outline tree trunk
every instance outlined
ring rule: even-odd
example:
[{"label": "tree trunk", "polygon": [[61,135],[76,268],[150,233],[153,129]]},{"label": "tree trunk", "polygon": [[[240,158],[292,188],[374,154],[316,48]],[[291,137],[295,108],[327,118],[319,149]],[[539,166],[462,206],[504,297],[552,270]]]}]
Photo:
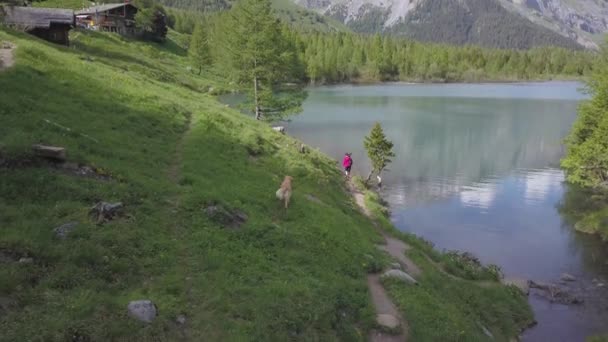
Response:
[{"label": "tree trunk", "polygon": [[261,120],[261,114],[259,105],[258,92],[258,81],[257,76],[254,76],[254,92],[255,112],[255,116],[256,120]]},{"label": "tree trunk", "polygon": [[365,183],[366,187],[369,183],[369,180],[370,182],[372,175],[373,177],[374,170],[371,170],[369,174],[365,181]]}]

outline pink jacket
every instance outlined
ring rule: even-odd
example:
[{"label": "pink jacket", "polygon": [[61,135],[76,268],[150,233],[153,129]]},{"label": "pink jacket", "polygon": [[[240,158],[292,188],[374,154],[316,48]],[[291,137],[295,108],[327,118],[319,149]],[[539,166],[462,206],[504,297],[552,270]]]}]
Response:
[{"label": "pink jacket", "polygon": [[343,160],[343,166],[344,168],[351,167],[352,165],[353,160],[352,159],[350,156],[346,155]]}]

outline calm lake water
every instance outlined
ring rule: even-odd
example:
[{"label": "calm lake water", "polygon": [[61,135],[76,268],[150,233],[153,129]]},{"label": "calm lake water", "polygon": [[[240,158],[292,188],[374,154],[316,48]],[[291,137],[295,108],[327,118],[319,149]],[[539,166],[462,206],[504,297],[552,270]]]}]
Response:
[{"label": "calm lake water", "polygon": [[381,123],[387,135],[395,144],[396,157],[389,172],[384,175],[383,195],[390,203],[393,221],[399,229],[417,234],[433,242],[439,249],[471,251],[484,262],[499,264],[506,275],[541,281],[558,282],[563,271],[575,275],[579,280],[567,286],[584,296],[585,304],[578,306],[553,305],[531,294],[530,301],[534,309],[538,325],[526,331],[523,337],[525,341],[583,341],[588,335],[608,333],[608,251],[597,238],[576,233],[557,210],[565,192],[564,176],[558,167],[563,151],[562,141],[576,116],[577,103],[586,97],[580,91],[580,83],[553,83],[429,85],[391,84],[380,85],[324,87],[311,89],[302,114],[288,124],[288,133],[338,159],[347,151],[353,153],[356,174],[367,174],[369,167],[362,144],[363,139],[376,121]]}]

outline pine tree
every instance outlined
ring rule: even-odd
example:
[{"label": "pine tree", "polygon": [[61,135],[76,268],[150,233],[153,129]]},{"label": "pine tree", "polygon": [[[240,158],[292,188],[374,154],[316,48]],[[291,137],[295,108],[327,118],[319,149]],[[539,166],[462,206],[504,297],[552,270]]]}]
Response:
[{"label": "pine tree", "polygon": [[195,27],[191,40],[190,46],[188,51],[189,57],[194,68],[198,68],[198,74],[200,75],[203,67],[209,65],[211,62],[211,57],[209,49],[208,39],[207,34],[204,27],[203,27],[202,23],[198,23]]},{"label": "pine tree", "polygon": [[299,60],[295,47],[285,36],[280,22],[275,16],[269,0],[243,0],[234,7],[224,25],[225,38],[223,42],[227,66],[226,71],[232,73],[233,77],[248,95],[250,108],[255,114],[255,119],[275,120],[300,111],[302,102],[306,95],[301,86],[301,81],[298,77],[299,72],[305,69]]},{"label": "pine tree", "polygon": [[395,155],[393,151],[393,143],[387,139],[380,124],[376,123],[373,127],[369,135],[364,138],[364,146],[371,162],[372,168],[365,182],[368,183],[373,175],[376,174],[379,183],[381,183],[381,174],[391,162],[391,160]]}]

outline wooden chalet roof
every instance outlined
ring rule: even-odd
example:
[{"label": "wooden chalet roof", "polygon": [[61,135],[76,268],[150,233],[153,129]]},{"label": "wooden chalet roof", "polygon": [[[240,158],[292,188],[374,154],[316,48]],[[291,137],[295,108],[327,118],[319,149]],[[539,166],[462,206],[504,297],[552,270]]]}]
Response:
[{"label": "wooden chalet roof", "polygon": [[44,8],[23,7],[13,6],[2,6],[0,10],[4,12],[3,23],[7,25],[29,28],[49,28],[53,24],[63,24],[74,25],[74,11],[66,9]]},{"label": "wooden chalet roof", "polygon": [[126,3],[116,3],[112,4],[107,4],[96,6],[90,7],[82,10],[76,11],[76,15],[86,15],[104,12],[107,11],[118,8],[122,8],[124,6],[130,6],[136,8],[138,8],[137,7],[130,3],[124,4]]}]

